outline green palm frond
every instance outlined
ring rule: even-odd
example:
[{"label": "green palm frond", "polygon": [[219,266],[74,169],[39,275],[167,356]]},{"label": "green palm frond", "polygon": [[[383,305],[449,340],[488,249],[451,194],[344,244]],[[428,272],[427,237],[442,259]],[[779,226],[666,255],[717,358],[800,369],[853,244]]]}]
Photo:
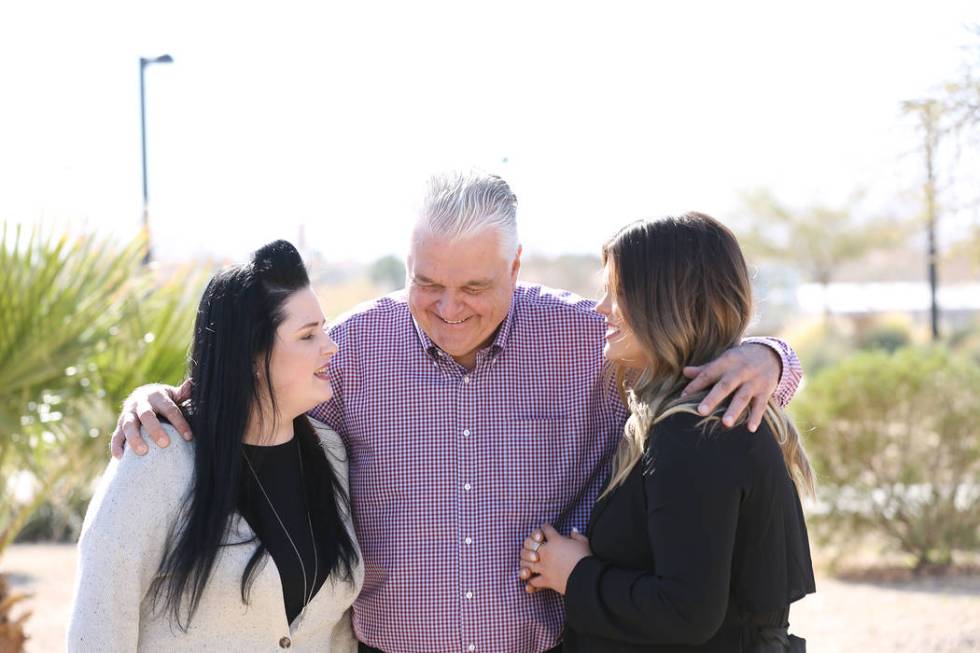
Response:
[{"label": "green palm frond", "polygon": [[105,435],[113,427],[120,400],[136,385],[152,381],[177,382],[183,374],[200,282],[188,272],[163,284],[138,264],[145,245],[143,237],[123,246],[89,236],[45,236],[38,228],[26,230],[4,224],[0,241],[0,487],[4,487],[13,474],[26,472],[37,482],[33,500],[22,506],[6,500],[0,510],[0,551],[11,540],[34,508],[49,496],[70,487],[81,487],[103,468],[108,454]]},{"label": "green palm frond", "polygon": [[118,406],[135,387],[148,383],[179,384],[185,376],[194,320],[203,283],[203,275],[185,270],[161,285],[148,280],[140,284],[134,284],[117,304],[109,318],[112,323],[105,332],[105,337],[96,344],[96,352],[89,367],[98,377],[100,386],[109,405]]},{"label": "green palm frond", "polygon": [[19,427],[22,402],[35,398],[40,390],[62,385],[66,369],[78,363],[85,355],[97,337],[101,320],[128,279],[136,272],[143,244],[140,238],[119,251],[110,241],[86,237],[72,239],[65,234],[57,238],[42,236],[37,227],[25,235],[20,227],[11,229],[4,223],[0,244],[0,389],[0,431]]}]

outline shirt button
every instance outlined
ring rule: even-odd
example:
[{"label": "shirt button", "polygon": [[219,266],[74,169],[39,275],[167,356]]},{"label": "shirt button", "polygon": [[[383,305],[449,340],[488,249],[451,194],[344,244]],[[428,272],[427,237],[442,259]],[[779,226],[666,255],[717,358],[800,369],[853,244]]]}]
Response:
[{"label": "shirt button", "polygon": [[471,537],[467,537],[464,539],[464,543],[467,545],[468,545],[472,544],[472,540],[473,541]]},{"label": "shirt button", "polygon": [[467,384],[470,383],[470,377],[468,376],[464,376],[463,378],[463,382]]},{"label": "shirt button", "polygon": [[462,486],[465,491],[469,491],[473,488],[472,487],[470,483],[466,483]]},{"label": "shirt button", "polygon": [[463,431],[463,435],[465,436],[469,436],[471,433],[472,432],[468,429],[464,429]]},{"label": "shirt button", "polygon": [[465,594],[465,598],[469,600],[473,598],[473,592],[471,591],[467,591]]},{"label": "shirt button", "polygon": [[467,649],[467,650],[471,652],[476,650],[476,648],[474,644],[470,644]]},{"label": "shirt button", "polygon": [[290,638],[283,636],[279,641],[279,646],[284,649],[288,648],[291,646],[291,642]]}]

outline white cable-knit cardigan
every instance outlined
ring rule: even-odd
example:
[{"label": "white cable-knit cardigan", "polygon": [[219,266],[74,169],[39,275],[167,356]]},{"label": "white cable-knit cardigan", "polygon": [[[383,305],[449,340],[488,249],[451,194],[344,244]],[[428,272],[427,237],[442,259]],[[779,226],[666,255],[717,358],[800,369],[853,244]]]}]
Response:
[{"label": "white cable-knit cardigan", "polygon": [[[244,569],[257,544],[222,547],[197,610],[186,634],[173,625],[168,616],[153,611],[147,592],[159,566],[171,524],[185,501],[194,474],[193,442],[185,442],[170,425],[165,425],[172,444],[162,450],[143,432],[150,451],[142,458],[127,450],[121,460],[111,461],[88,508],[78,546],[79,559],[67,645],[68,650],[98,653],[144,651],[231,651],[235,653],[283,650],[352,653],[358,648],[351,627],[350,608],[363,582],[363,566],[359,563],[354,570],[354,586],[330,576],[304,611],[292,624],[287,622],[280,578],[275,564],[268,554],[256,573],[247,605],[241,601],[240,583]],[[347,455],[340,436],[321,423],[311,420],[342,485],[347,486]],[[245,520],[237,512],[225,542],[243,542],[255,536]],[[346,516],[346,526],[354,538],[350,517]]]}]

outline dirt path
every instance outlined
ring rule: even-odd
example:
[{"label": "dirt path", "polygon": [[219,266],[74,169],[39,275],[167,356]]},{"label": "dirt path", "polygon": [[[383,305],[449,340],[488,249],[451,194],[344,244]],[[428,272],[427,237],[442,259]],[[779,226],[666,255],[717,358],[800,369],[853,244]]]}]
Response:
[{"label": "dirt path", "polygon": [[[809,652],[814,653],[956,653],[980,650],[980,575],[880,585],[849,583],[818,576],[818,592],[795,605],[791,617],[793,631],[807,638]],[[36,594],[29,604],[34,613],[28,623],[29,633],[28,653],[51,653],[62,650],[71,597],[75,565],[75,548],[68,545],[17,545],[9,548],[0,564],[0,572],[9,573],[16,589]]]},{"label": "dirt path", "polygon": [[972,576],[875,585],[844,582],[824,577],[817,577],[817,593],[809,596],[793,606],[791,613],[791,630],[807,638],[809,652],[825,653],[883,652],[894,653],[956,653],[980,650],[980,576]]}]

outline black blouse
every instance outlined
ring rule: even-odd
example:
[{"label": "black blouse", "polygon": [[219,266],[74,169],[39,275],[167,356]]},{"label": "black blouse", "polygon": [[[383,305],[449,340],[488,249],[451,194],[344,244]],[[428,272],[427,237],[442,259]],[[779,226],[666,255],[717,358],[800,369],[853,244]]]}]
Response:
[{"label": "black blouse", "polygon": [[621,486],[596,504],[588,529],[594,555],[579,562],[568,580],[566,592],[567,618],[564,645],[566,653],[603,651],[609,653],[717,651],[734,652],[746,650],[762,625],[787,626],[788,604],[815,590],[806,528],[800,501],[773,435],[764,423],[754,435],[743,426],[706,432],[697,426],[700,416],[675,413],[652,428],[646,455]]},{"label": "black blouse", "polygon": [[[275,508],[274,512],[257,484],[247,464],[242,465],[242,491],[240,498],[239,510],[266,548],[277,568],[281,579],[287,620],[291,623],[300,613],[305,605],[303,568],[275,513],[280,517],[302,558],[306,576],[306,593],[315,595],[330,571],[331,562],[326,560],[318,540],[318,565],[314,558],[313,540],[307,517],[307,497],[300,471],[300,456],[298,440],[294,437],[286,443],[272,446],[243,445],[244,451]],[[314,520],[314,533],[320,531]],[[317,571],[314,583],[313,576],[315,567]],[[316,510],[311,516],[317,520]]]}]

